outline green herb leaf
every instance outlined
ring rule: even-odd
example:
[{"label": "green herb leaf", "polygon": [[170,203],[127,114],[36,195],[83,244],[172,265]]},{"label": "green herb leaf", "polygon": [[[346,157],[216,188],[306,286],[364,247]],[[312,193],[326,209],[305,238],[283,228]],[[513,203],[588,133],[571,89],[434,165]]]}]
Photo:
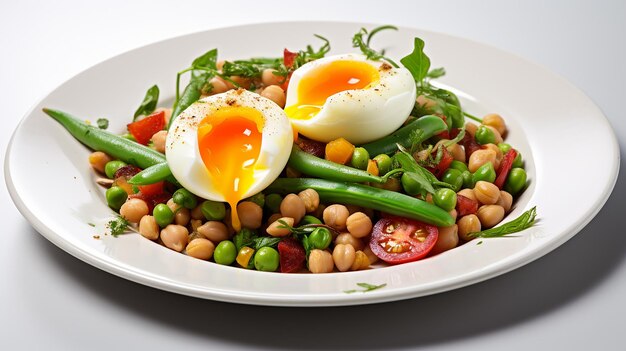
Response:
[{"label": "green herb leaf", "polygon": [[86,223],[90,226],[93,227],[97,226],[93,223]]},{"label": "green herb leaf", "polygon": [[101,118],[97,119],[97,125],[99,129],[107,129],[109,125],[109,120],[105,118]]},{"label": "green herb leaf", "polygon": [[212,69],[216,69],[216,65],[218,54],[218,49],[212,49],[207,52],[194,60],[191,65],[193,69],[200,69],[205,68]]},{"label": "green herb leaf", "polygon": [[242,247],[247,246],[253,248],[256,246],[254,240],[257,236],[255,232],[247,228],[243,228],[232,238],[238,252]]},{"label": "green herb leaf", "polygon": [[143,115],[146,116],[152,113],[156,108],[158,102],[159,94],[159,89],[157,85],[154,85],[148,89],[142,102],[139,107],[136,111],[134,115],[134,122],[139,116]]},{"label": "green herb leaf", "polygon": [[424,46],[424,41],[417,37],[414,40],[414,48],[413,52],[401,59],[400,61],[411,73],[415,79],[416,83],[421,84],[421,83],[427,75],[430,65],[430,60],[427,55],[423,52]]},{"label": "green herb leaf", "polygon": [[530,209],[515,219],[503,225],[485,230],[480,232],[470,233],[469,236],[474,237],[481,237],[485,238],[494,237],[498,237],[522,231],[530,227],[535,223],[536,214],[536,206]]},{"label": "green herb leaf", "polygon": [[378,285],[375,285],[367,283],[357,283],[357,287],[358,286],[364,289],[362,290],[353,289],[351,290],[345,290],[344,293],[351,294],[349,293],[361,292],[363,293],[371,291],[385,287],[387,285],[386,283]]},{"label": "green herb leaf", "polygon": [[432,69],[426,74],[426,78],[433,79],[435,79],[444,76],[446,73],[445,69],[442,67],[437,68]]},{"label": "green herb leaf", "polygon": [[253,239],[253,249],[258,250],[263,247],[276,247],[281,240],[281,238],[273,237],[269,237],[263,236],[265,237],[258,237]]},{"label": "green herb leaf", "polygon": [[126,232],[128,228],[129,224],[129,223],[126,219],[121,216],[117,216],[117,217],[108,222],[106,226],[110,230],[110,234],[115,237]]},{"label": "green herb leaf", "polygon": [[[395,67],[399,67],[395,62],[384,55],[385,54],[384,50],[378,51],[374,49],[369,46],[373,36],[383,30],[389,30],[387,29],[397,30],[398,28],[394,26],[389,25],[385,25],[373,29],[370,33],[365,28],[361,28],[360,31],[355,34],[352,39],[353,47],[359,48],[364,56],[369,60],[378,61],[382,59],[388,62]],[[367,35],[366,39],[363,38]]]}]

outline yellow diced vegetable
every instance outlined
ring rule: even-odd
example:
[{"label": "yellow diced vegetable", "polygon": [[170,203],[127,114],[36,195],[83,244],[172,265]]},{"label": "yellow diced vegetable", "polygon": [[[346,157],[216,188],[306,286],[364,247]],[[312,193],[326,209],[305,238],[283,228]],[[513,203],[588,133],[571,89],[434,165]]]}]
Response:
[{"label": "yellow diced vegetable", "polygon": [[333,162],[341,164],[346,164],[352,157],[353,151],[354,153],[355,146],[343,138],[339,138],[330,142],[326,145],[325,154],[326,159]]}]

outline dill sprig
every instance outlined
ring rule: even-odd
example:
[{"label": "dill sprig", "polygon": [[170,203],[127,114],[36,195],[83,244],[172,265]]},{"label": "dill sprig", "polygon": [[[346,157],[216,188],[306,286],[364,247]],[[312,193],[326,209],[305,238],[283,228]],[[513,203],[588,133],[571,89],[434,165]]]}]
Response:
[{"label": "dill sprig", "polygon": [[537,214],[536,209],[536,205],[515,219],[503,225],[478,232],[474,233],[470,233],[469,236],[474,237],[481,237],[485,238],[494,237],[498,237],[522,231],[532,226],[535,222],[536,216]]}]

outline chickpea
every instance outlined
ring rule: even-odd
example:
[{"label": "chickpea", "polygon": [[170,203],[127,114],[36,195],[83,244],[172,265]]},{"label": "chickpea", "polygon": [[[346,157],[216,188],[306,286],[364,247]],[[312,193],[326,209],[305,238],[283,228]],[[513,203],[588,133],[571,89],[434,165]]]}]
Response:
[{"label": "chickpea", "polygon": [[328,251],[324,250],[315,249],[310,251],[308,263],[309,270],[313,273],[328,273],[332,272],[334,268],[334,264],[333,257]]},{"label": "chickpea", "polygon": [[475,134],[479,126],[474,123],[468,122],[465,126],[465,130],[470,136],[474,137]]},{"label": "chickpea", "polygon": [[184,249],[187,244],[188,240],[188,231],[186,227],[174,224],[170,224],[161,230],[160,237],[161,240],[165,246],[175,251],[180,252]]},{"label": "chickpea", "polygon": [[189,209],[185,208],[182,208],[176,212],[174,218],[174,223],[180,225],[186,226],[189,223],[190,219],[190,213]]},{"label": "chickpea", "polygon": [[337,236],[334,241],[335,245],[344,244],[353,246],[355,250],[363,250],[365,246],[361,239],[356,238],[349,233],[345,232],[347,233],[342,233]]},{"label": "chickpea", "polygon": [[167,202],[166,204],[170,209],[173,213],[177,213],[181,208],[181,205],[178,204],[174,202],[174,201],[171,197]]},{"label": "chickpea", "polygon": [[323,220],[325,224],[335,229],[340,230],[344,230],[346,227],[346,222],[349,215],[349,211],[346,206],[337,204],[326,207],[323,213]]},{"label": "chickpea", "polygon": [[165,153],[165,145],[168,131],[162,130],[152,135],[151,140],[153,144],[155,150],[161,153]]},{"label": "chickpea", "polygon": [[216,69],[221,72],[226,61],[227,60],[217,60],[216,63]]},{"label": "chickpea", "polygon": [[511,194],[503,190],[500,191],[500,196],[498,200],[495,204],[503,207],[504,208],[505,212],[509,212],[512,206],[513,198]]},{"label": "chickpea", "polygon": [[230,83],[225,81],[225,80],[220,77],[214,77],[209,80],[209,82],[212,87],[211,94],[216,94],[223,93],[231,89],[229,85]]},{"label": "chickpea", "polygon": [[379,259],[372,251],[369,245],[365,245],[367,246],[361,251],[365,254],[369,261],[370,265],[376,263]]},{"label": "chickpea", "polygon": [[280,76],[273,73],[277,73],[277,71],[273,69],[269,68],[264,70],[263,70],[261,78],[263,85],[267,86],[276,85],[280,85],[283,81],[285,78],[281,76]]},{"label": "chickpea", "polygon": [[277,220],[271,223],[268,227],[266,231],[268,234],[274,237],[283,237],[288,235],[292,232],[287,228],[282,228],[283,224],[278,221],[283,221],[290,226],[293,226],[295,222],[293,218],[287,217],[282,217]]},{"label": "chickpea", "polygon": [[426,150],[421,150],[413,154],[413,157],[418,161],[425,161],[429,158],[428,157],[430,154],[429,150],[424,149]]},{"label": "chickpea", "polygon": [[494,164],[493,164],[495,169],[497,170],[499,167],[503,157],[503,154],[499,147],[497,145],[489,143],[482,146],[485,147],[483,148],[490,149],[496,152],[496,158]]},{"label": "chickpea", "polygon": [[121,206],[120,211],[120,215],[128,221],[132,223],[139,223],[142,217],[149,214],[149,210],[148,206],[144,200],[133,198],[128,200]]},{"label": "chickpea", "polygon": [[488,149],[480,149],[473,152],[470,156],[468,164],[469,171],[473,173],[481,166],[491,161],[495,169],[496,153],[494,150]]},{"label": "chickpea", "polygon": [[[205,217],[202,211],[202,202],[204,201],[198,201],[198,206],[197,206],[193,209],[192,209],[190,214],[192,219],[197,220],[205,220]],[[169,200],[168,202],[168,207],[169,205]]]},{"label": "chickpea", "polygon": [[109,155],[103,152],[97,151],[90,154],[89,158],[89,162],[92,167],[97,171],[101,173],[105,173],[105,166],[108,162],[113,160]]},{"label": "chickpea", "polygon": [[280,86],[276,85],[271,85],[262,90],[260,95],[271,100],[276,103],[279,107],[284,108],[286,100],[285,92]]},{"label": "chickpea", "polygon": [[459,237],[465,241],[469,241],[475,238],[468,234],[473,233],[480,232],[482,228],[481,223],[478,217],[474,214],[470,214],[462,217],[457,223],[458,227],[458,233]]},{"label": "chickpea", "polygon": [[305,204],[299,196],[295,194],[288,194],[283,200],[280,205],[280,211],[283,217],[289,217],[294,219],[294,223],[298,223],[306,213],[306,209]]},{"label": "chickpea", "polygon": [[262,223],[263,211],[261,207],[257,204],[253,202],[249,201],[243,201],[237,205],[237,212],[242,226],[246,228],[253,229],[257,229],[261,227]]},{"label": "chickpea", "polygon": [[355,252],[355,258],[354,262],[350,268],[350,270],[354,271],[361,270],[369,268],[370,264],[369,258],[367,256],[364,252],[359,250]]},{"label": "chickpea", "polygon": [[[230,76],[229,78],[241,88],[246,89],[250,88],[251,84],[251,79],[239,76]],[[236,88],[235,87],[232,83],[227,81],[227,85],[232,88]]]},{"label": "chickpea", "polygon": [[347,229],[350,234],[356,238],[362,238],[370,234],[372,230],[373,225],[371,219],[367,215],[362,212],[355,212],[347,218],[346,223]]},{"label": "chickpea", "polygon": [[210,240],[201,238],[191,240],[186,247],[186,254],[190,256],[198,259],[207,260],[212,257],[214,252],[215,246]]},{"label": "chickpea", "polygon": [[484,181],[478,181],[475,185],[473,190],[476,198],[481,204],[488,205],[494,204],[498,201],[500,196],[500,192],[499,188],[495,185],[491,183]]},{"label": "chickpea", "polygon": [[503,139],[501,135],[496,128],[492,127],[493,126],[486,125],[486,127],[490,129],[494,134],[495,138],[495,143],[498,144],[502,143],[503,141]]},{"label": "chickpea", "polygon": [[302,200],[305,206],[306,212],[310,213],[315,211],[319,205],[320,200],[319,198],[319,194],[313,189],[307,189],[302,191],[297,195],[302,199]]},{"label": "chickpea", "polygon": [[342,272],[348,271],[351,267],[355,260],[355,250],[353,246],[344,244],[340,244],[335,246],[332,255],[334,263],[338,270]]},{"label": "chickpea", "polygon": [[452,218],[453,218],[455,222],[456,221],[458,214],[456,209],[452,209],[452,210],[448,212]]},{"label": "chickpea", "polygon": [[210,240],[215,243],[218,243],[222,241],[226,240],[230,237],[227,228],[225,224],[219,221],[208,221],[202,225],[197,228],[197,231],[206,238]]},{"label": "chickpea", "polygon": [[196,232],[199,227],[202,226],[202,222],[201,220],[191,219],[190,222],[190,228],[192,232]]},{"label": "chickpea", "polygon": [[507,128],[504,119],[498,114],[488,114],[484,116],[482,120],[482,124],[493,127],[494,128],[498,131],[501,136],[505,135],[507,131]]},{"label": "chickpea", "polygon": [[481,222],[481,226],[485,228],[489,228],[494,226],[500,222],[504,217],[505,212],[503,207],[498,205],[482,205],[478,210],[477,215]]},{"label": "chickpea", "polygon": [[154,240],[158,239],[159,235],[159,229],[160,229],[153,216],[146,215],[141,218],[139,225],[139,233],[143,236],[150,240]]},{"label": "chickpea", "polygon": [[431,108],[437,105],[437,102],[422,95],[419,95],[416,99],[416,103],[421,106],[425,108]]},{"label": "chickpea", "polygon": [[456,224],[451,226],[445,227],[439,227],[439,233],[438,238],[433,248],[430,253],[431,255],[435,255],[446,251],[456,247],[459,241],[458,231],[458,227]]},{"label": "chickpea", "polygon": [[467,189],[463,189],[456,193],[459,195],[461,195],[467,198],[477,201],[477,199],[476,197],[473,189],[465,188]]},{"label": "chickpea", "polygon": [[154,113],[161,112],[161,111],[164,112],[164,118],[166,126],[168,124],[172,114],[172,108],[166,108],[160,107],[155,109]]},{"label": "chickpea", "polygon": [[457,144],[452,144],[448,149],[455,160],[465,163],[466,159],[466,157],[464,149],[461,145]]}]

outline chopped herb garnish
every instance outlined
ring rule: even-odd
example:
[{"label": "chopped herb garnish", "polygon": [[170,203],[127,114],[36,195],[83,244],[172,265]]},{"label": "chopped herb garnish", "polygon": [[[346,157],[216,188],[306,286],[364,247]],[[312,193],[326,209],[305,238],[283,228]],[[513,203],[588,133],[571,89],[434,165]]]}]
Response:
[{"label": "chopped herb garnish", "polygon": [[126,232],[127,231],[129,226],[129,222],[124,218],[120,216],[117,216],[117,217],[108,222],[106,226],[110,229],[110,234],[115,237]]},{"label": "chopped herb garnish", "polygon": [[105,118],[101,118],[97,119],[97,125],[99,129],[107,129],[109,125],[109,120]]},{"label": "chopped herb garnish", "polygon": [[470,233],[469,236],[476,237],[481,237],[485,238],[494,237],[498,237],[522,231],[530,227],[535,223],[536,214],[536,205],[515,219],[505,224],[498,227],[491,228],[483,231],[474,233]]},{"label": "chopped herb garnish", "polygon": [[[369,60],[377,61],[381,60],[385,60],[395,67],[400,67],[394,61],[385,56],[385,51],[383,50],[378,51],[370,47],[370,43],[374,35],[380,31],[390,29],[394,30],[398,30],[398,28],[394,26],[389,25],[385,25],[373,29],[370,33],[365,28],[361,28],[360,31],[355,34],[352,39],[353,47],[360,49],[363,54]],[[367,36],[365,40],[363,36]]]},{"label": "chopped herb garnish", "polygon": [[90,226],[93,227],[97,226],[93,223],[86,223]]},{"label": "chopped herb garnish", "polygon": [[136,121],[139,116],[145,116],[149,115],[155,111],[158,102],[159,94],[159,89],[157,85],[154,85],[148,89],[142,102],[139,107],[135,112],[133,120]]},{"label": "chopped herb garnish", "polygon": [[477,242],[476,246],[477,245],[482,245],[483,243],[482,239],[481,241]]},{"label": "chopped herb garnish", "polygon": [[344,293],[351,294],[351,293],[360,292],[364,293],[385,287],[387,285],[386,283],[378,285],[375,285],[367,283],[357,283],[357,287],[358,286],[364,289],[362,290],[355,289],[349,290],[345,290]]}]

